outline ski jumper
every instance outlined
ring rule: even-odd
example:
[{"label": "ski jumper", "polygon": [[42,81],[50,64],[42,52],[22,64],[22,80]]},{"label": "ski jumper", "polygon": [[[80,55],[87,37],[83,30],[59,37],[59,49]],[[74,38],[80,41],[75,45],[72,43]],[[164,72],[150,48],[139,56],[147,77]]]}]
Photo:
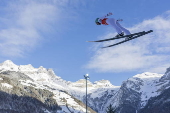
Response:
[{"label": "ski jumper", "polygon": [[115,20],[114,18],[110,18],[102,17],[103,18],[99,18],[99,22],[104,25],[111,25],[114,29],[115,27],[115,29],[119,35],[120,34],[123,32],[127,35],[130,35],[131,34],[130,31],[120,25],[118,21],[120,20]]}]

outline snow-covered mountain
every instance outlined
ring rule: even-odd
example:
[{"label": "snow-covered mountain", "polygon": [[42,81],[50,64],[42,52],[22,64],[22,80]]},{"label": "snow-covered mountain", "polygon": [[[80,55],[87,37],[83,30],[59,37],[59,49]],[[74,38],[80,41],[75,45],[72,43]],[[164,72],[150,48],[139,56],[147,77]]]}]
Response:
[{"label": "snow-covered mountain", "polygon": [[[79,80],[76,82],[65,81],[60,77],[55,74],[52,69],[47,69],[40,66],[39,68],[35,68],[31,65],[15,65],[12,61],[8,60],[0,64],[0,97],[2,101],[0,103],[0,111],[9,113],[16,112],[28,112],[41,113],[39,112],[46,113],[85,113],[85,82],[87,82],[83,79]],[[92,83],[88,80],[88,113],[105,113],[106,109],[110,104],[115,107],[118,113],[169,113],[165,111],[169,111],[170,111],[170,107],[167,107],[170,103],[170,68],[168,68],[164,75],[160,74],[146,72],[141,74],[136,75],[123,82],[121,86],[115,86],[111,84],[108,80],[103,80]],[[162,111],[163,107],[166,110]]]},{"label": "snow-covered mountain", "polygon": [[[93,97],[90,93],[89,96],[90,101],[91,99],[90,107],[97,111],[99,113],[104,113],[106,109],[110,104],[115,107],[118,113],[169,113],[170,111],[169,105],[170,103],[170,94],[167,92],[170,92],[170,68],[168,68],[165,74],[161,74],[151,73],[148,72],[136,75],[123,82],[121,86],[116,90],[109,90],[105,92],[104,91],[102,96]],[[93,106],[97,103],[100,104],[100,108],[99,106]],[[164,109],[162,108],[166,108],[166,110]],[[152,106],[152,108],[149,107]]]},{"label": "snow-covered mountain", "polygon": [[[71,95],[68,91],[73,90],[70,88],[72,85],[72,83],[66,81],[55,75],[52,69],[47,69],[42,67],[36,68],[32,67],[29,63],[29,65],[19,65],[21,66],[15,65],[12,61],[8,60],[0,64],[0,97],[4,97],[4,101],[0,103],[0,111],[6,112],[9,113],[14,111],[17,113],[25,112],[30,113],[30,112],[37,113],[68,113],[72,112],[77,113],[84,113],[85,111],[85,105],[79,100]],[[89,113],[97,113],[90,108],[88,109]],[[76,92],[78,89],[74,88],[77,90],[71,91],[72,92]],[[24,102],[22,101],[25,100]]]}]

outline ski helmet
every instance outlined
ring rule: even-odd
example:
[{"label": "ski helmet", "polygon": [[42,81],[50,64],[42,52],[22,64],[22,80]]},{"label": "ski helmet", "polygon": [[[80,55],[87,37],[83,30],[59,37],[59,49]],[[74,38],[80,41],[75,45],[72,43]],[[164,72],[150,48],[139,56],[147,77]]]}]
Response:
[{"label": "ski helmet", "polygon": [[100,21],[99,23],[99,18],[96,18],[95,22],[97,25],[101,25]]}]

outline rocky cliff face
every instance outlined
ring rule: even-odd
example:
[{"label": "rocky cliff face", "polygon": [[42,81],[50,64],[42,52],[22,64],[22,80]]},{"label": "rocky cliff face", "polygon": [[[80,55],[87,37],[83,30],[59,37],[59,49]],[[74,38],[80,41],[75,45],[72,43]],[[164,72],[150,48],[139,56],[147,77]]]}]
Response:
[{"label": "rocky cliff face", "polygon": [[21,84],[21,81],[27,80],[34,81],[22,73],[19,73],[7,71],[5,71],[7,72],[2,72],[0,75],[0,111],[3,113],[23,113],[27,112],[27,113],[31,112],[35,113],[39,113],[47,111],[52,112],[56,112],[57,110],[61,110],[61,108],[57,103],[54,98],[51,98],[55,95],[53,93],[47,90],[33,87],[35,85],[33,84],[29,85],[31,86],[26,86]]},{"label": "rocky cliff face", "polygon": [[169,108],[170,104],[170,68],[168,68],[164,75],[165,76],[163,76],[160,78],[158,84],[157,82],[157,86],[159,86],[159,89],[156,91],[160,92],[160,95],[150,98],[147,103],[146,106],[145,106],[141,109],[139,113],[169,113],[170,111],[170,106]]},{"label": "rocky cliff face", "polygon": [[[123,82],[121,86],[119,88],[115,89],[109,89],[104,91],[103,90],[102,95],[91,96],[93,95],[91,94],[88,95],[90,101],[89,103],[90,107],[97,111],[99,113],[103,113],[110,104],[115,107],[118,113],[158,113],[160,111],[164,113],[162,110],[165,106],[166,107],[166,111],[170,110],[168,106],[170,103],[170,98],[168,95],[170,84],[170,72],[169,67],[164,75],[161,74],[151,73],[148,72],[136,75]],[[153,107],[156,111],[152,110]],[[163,104],[160,107],[159,104]],[[157,109],[155,108],[159,108],[159,110]]]}]

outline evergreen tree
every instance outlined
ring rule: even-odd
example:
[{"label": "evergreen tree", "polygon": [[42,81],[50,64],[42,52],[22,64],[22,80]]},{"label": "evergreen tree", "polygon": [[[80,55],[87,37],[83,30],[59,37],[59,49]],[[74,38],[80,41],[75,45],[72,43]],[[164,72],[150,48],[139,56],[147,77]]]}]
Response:
[{"label": "evergreen tree", "polygon": [[107,108],[106,113],[116,113],[116,109],[112,107],[111,103]]}]

